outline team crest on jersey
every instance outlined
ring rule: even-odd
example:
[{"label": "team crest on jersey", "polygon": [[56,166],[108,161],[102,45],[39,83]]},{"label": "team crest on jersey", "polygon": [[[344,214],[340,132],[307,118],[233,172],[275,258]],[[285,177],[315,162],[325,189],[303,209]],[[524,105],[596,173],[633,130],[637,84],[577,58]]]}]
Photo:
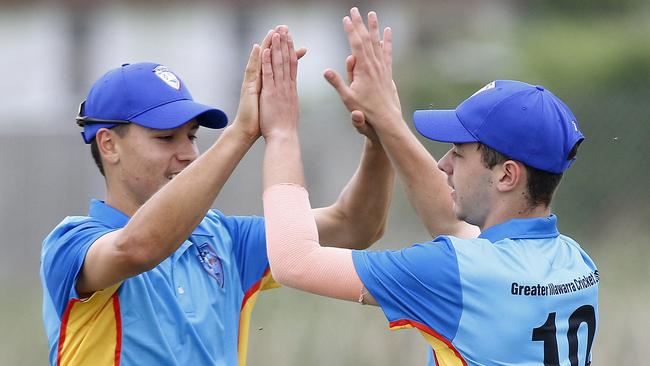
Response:
[{"label": "team crest on jersey", "polygon": [[208,242],[203,244],[198,247],[199,253],[199,259],[207,273],[216,280],[219,286],[223,288],[224,284],[224,278],[223,267],[221,259],[217,256],[216,252]]},{"label": "team crest on jersey", "polygon": [[175,74],[168,70],[167,66],[159,65],[153,70],[156,75],[157,76],[168,85],[176,90],[180,90],[180,81]]}]

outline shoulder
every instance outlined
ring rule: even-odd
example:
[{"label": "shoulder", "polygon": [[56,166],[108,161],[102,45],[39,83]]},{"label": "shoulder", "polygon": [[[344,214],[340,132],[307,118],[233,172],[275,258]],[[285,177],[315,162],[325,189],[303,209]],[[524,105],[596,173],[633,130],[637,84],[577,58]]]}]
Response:
[{"label": "shoulder", "polygon": [[54,258],[66,258],[70,259],[75,256],[85,254],[85,252],[98,238],[115,229],[96,219],[90,217],[78,216],[67,217],[57,225],[43,241],[41,256],[41,262],[44,267],[51,266],[53,261],[58,261]]},{"label": "shoulder", "polygon": [[236,235],[240,232],[249,230],[254,227],[260,228],[264,228],[264,218],[259,216],[232,216],[226,215],[220,211],[215,209],[211,209],[207,213],[205,217],[200,224],[199,227],[209,232],[213,232],[225,229],[229,231],[232,235]]},{"label": "shoulder", "polygon": [[407,267],[413,270],[421,269],[429,272],[431,263],[435,263],[438,266],[445,264],[456,267],[456,243],[454,237],[444,236],[439,236],[432,240],[427,242],[415,243],[408,247],[397,250],[378,251],[370,250],[352,250],[353,260],[357,268],[364,267],[372,267],[393,268],[400,270]]},{"label": "shoulder", "polygon": [[83,216],[69,216],[62,220],[49,234],[43,241],[44,250],[54,244],[66,241],[73,238],[75,234],[86,231],[108,231],[113,230],[105,224],[91,217]]},{"label": "shoulder", "polygon": [[558,238],[565,243],[570,247],[576,252],[578,253],[573,256],[578,257],[579,254],[580,259],[590,268],[595,271],[596,265],[592,259],[587,253],[580,245],[579,243],[570,237],[560,234]]},{"label": "shoulder", "polygon": [[472,238],[466,239],[448,235],[443,235],[435,238],[431,243],[436,243],[439,245],[445,245],[456,251],[473,250],[483,247],[490,247],[493,245],[489,240],[480,238]]},{"label": "shoulder", "polygon": [[264,223],[264,218],[260,216],[252,215],[227,215],[220,211],[216,209],[210,209],[207,213],[204,219],[202,220],[201,225],[219,224],[226,225],[232,225],[242,223],[256,222],[257,223]]}]

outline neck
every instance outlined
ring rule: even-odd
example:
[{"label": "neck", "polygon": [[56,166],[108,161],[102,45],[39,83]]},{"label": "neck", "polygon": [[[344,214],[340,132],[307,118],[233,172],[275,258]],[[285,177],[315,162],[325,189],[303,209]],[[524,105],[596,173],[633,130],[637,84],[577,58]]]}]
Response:
[{"label": "neck", "polygon": [[550,216],[551,212],[550,206],[539,205],[532,207],[528,206],[527,202],[525,202],[515,206],[509,205],[501,205],[499,206],[489,214],[484,223],[480,228],[483,231],[491,227],[502,223],[512,219],[535,218]]},{"label": "neck", "polygon": [[121,189],[114,188],[120,186],[115,184],[110,184],[109,185],[107,181],[106,196],[106,204],[107,204],[123,213],[131,218],[135,213],[142,205],[144,203],[139,203],[137,199],[131,195],[128,191]]}]

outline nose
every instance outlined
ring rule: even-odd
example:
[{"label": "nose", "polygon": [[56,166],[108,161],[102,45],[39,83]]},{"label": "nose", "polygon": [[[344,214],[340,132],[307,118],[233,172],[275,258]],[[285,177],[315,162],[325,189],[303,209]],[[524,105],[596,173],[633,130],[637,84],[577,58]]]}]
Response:
[{"label": "nose", "polygon": [[451,156],[452,149],[451,149],[439,160],[437,165],[439,170],[440,169],[448,175],[454,174],[453,173],[453,168]]},{"label": "nose", "polygon": [[188,139],[180,142],[177,147],[176,157],[180,161],[187,162],[191,162],[195,160],[198,156],[198,149],[194,141]]}]

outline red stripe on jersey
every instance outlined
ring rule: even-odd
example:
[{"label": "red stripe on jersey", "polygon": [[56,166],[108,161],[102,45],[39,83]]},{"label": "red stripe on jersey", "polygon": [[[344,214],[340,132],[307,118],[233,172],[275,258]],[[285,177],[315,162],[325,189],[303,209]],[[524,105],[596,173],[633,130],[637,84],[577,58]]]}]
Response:
[{"label": "red stripe on jersey", "polygon": [[113,296],[113,305],[115,317],[116,327],[116,343],[114,363],[115,366],[119,366],[120,364],[121,350],[122,332],[121,315],[119,298],[117,292]]},{"label": "red stripe on jersey", "polygon": [[[466,362],[455,347],[453,346],[451,342],[431,328],[425,325],[415,321],[403,319],[388,323],[390,328],[405,326],[410,326],[418,329],[434,337],[449,347],[454,353],[462,363],[464,366],[468,366]],[[437,364],[439,362],[436,360]],[[435,351],[434,354],[435,357]]]},{"label": "red stripe on jersey", "polygon": [[[270,268],[267,268],[264,273],[262,277],[252,286],[247,290],[242,301],[240,312],[245,308],[247,302],[260,288],[263,280],[267,275],[270,271]],[[238,334],[241,334],[241,320],[239,324]],[[239,336],[238,338],[238,349],[239,347]]]},{"label": "red stripe on jersey", "polygon": [[60,365],[63,347],[66,337],[66,331],[71,311],[75,303],[81,301],[78,299],[71,299],[66,307],[62,320],[60,328],[60,335],[58,344],[57,357],[57,365]]}]

